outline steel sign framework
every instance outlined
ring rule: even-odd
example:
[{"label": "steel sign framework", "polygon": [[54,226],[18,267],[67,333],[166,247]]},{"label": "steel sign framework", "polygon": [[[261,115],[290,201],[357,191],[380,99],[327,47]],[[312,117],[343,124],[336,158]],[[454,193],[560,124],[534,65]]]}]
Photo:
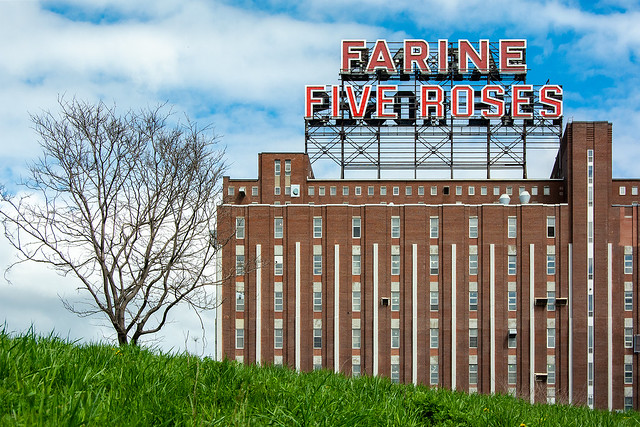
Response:
[{"label": "steel sign framework", "polygon": [[[322,101],[313,105],[305,119],[305,150],[312,163],[321,159],[328,159],[340,166],[342,179],[346,170],[363,169],[377,170],[378,179],[382,170],[413,170],[416,178],[418,170],[449,170],[452,179],[456,170],[485,170],[488,179],[494,169],[521,169],[523,178],[527,178],[527,150],[557,148],[562,133],[562,117],[548,117],[549,106],[535,96],[544,87],[539,85],[526,85],[526,70],[517,72],[505,71],[499,67],[500,46],[498,42],[488,42],[488,68],[483,70],[477,68],[460,71],[458,42],[447,42],[447,65],[444,69],[438,62],[437,52],[429,52],[425,59],[430,68],[427,72],[416,67],[408,72],[403,66],[403,42],[388,43],[397,72],[391,73],[384,69],[372,69],[366,65],[377,46],[368,41],[357,60],[351,61],[348,68],[341,68],[339,85],[327,87],[315,94]],[[444,115],[429,107],[427,114],[421,113],[420,95],[432,98],[438,94],[420,91],[425,86],[442,88]],[[483,98],[483,89],[489,85],[500,89],[492,96],[504,101],[504,112],[488,117],[481,112],[496,109]],[[514,96],[527,98],[519,114],[512,110]],[[454,94],[461,85],[470,95],[457,99]],[[353,105],[358,103],[362,114],[358,118]],[[376,109],[384,101],[387,114],[382,114],[380,109]],[[523,85],[527,91],[513,93],[515,88]],[[481,42],[470,43],[480,53]],[[456,114],[459,109],[471,114]],[[555,97],[562,102],[561,94]]]}]

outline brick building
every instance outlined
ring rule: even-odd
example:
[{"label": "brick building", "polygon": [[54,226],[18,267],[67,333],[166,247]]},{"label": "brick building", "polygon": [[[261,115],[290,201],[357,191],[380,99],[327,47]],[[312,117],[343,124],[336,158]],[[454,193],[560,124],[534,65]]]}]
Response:
[{"label": "brick building", "polygon": [[315,179],[306,153],[261,153],[258,160],[258,179],[224,179],[224,202],[219,211],[218,238],[229,238],[217,265],[224,284],[217,288],[222,304],[217,314],[217,356],[249,363],[283,364],[302,371],[323,368],[347,374],[383,375],[397,381],[482,393],[510,393],[538,402],[568,402],[612,409],[639,408],[640,363],[633,347],[639,328],[638,288],[639,180],[612,179],[612,125],[605,122],[572,122],[566,127],[551,178],[544,180]]}]

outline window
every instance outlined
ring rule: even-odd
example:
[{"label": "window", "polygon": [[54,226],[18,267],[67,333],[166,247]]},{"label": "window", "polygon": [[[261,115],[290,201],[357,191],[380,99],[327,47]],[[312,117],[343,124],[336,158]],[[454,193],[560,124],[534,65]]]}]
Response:
[{"label": "window", "polygon": [[374,194],[374,186],[368,186],[368,194],[369,196],[373,196]]},{"label": "window", "polygon": [[480,193],[481,195],[486,196],[487,194],[487,187],[485,186],[481,186]]},{"label": "window", "polygon": [[477,348],[478,346],[478,329],[476,328],[469,328],[469,347],[472,348]]},{"label": "window", "polygon": [[478,238],[478,217],[476,216],[472,216],[474,217],[469,217],[469,238]]},{"label": "window", "polygon": [[624,366],[624,384],[632,384],[633,382],[633,365],[630,363],[625,363]]},{"label": "window", "polygon": [[316,312],[321,312],[322,310],[322,292],[313,292],[313,311]]},{"label": "window", "polygon": [[394,186],[392,191],[394,196],[398,196],[399,194],[399,188],[398,186]]},{"label": "window", "polygon": [[468,189],[468,195],[475,195],[475,187],[473,186],[469,186]]},{"label": "window", "polygon": [[631,193],[633,196],[637,196],[638,194],[638,188],[637,186],[633,186],[631,192]]},{"label": "window", "polygon": [[391,217],[391,237],[394,238],[399,238],[400,236],[400,218],[398,217]]},{"label": "window", "polygon": [[493,191],[494,196],[500,196],[500,187],[498,186],[494,186]]},{"label": "window", "polygon": [[455,194],[458,195],[462,195],[462,186],[456,186]]},{"label": "window", "polygon": [[252,196],[258,196],[259,192],[259,190],[257,186],[253,186],[252,189]]},{"label": "window", "polygon": [[506,194],[510,196],[512,195],[513,191],[512,192],[512,188],[511,186],[507,186],[506,190]]},{"label": "window", "polygon": [[281,161],[279,160],[275,160],[274,162],[274,166],[275,176],[280,176],[281,172]]},{"label": "window", "polygon": [[633,255],[631,254],[626,254],[625,252],[624,257],[624,274],[632,274],[633,272]]},{"label": "window", "polygon": [[625,327],[624,330],[624,344],[625,348],[633,348],[633,328],[631,327]]},{"label": "window", "polygon": [[283,292],[281,291],[275,291],[274,294],[274,311],[278,312],[282,312],[283,310]]},{"label": "window", "polygon": [[321,349],[322,347],[322,330],[319,328],[314,328],[313,331],[313,348],[316,349]]},{"label": "window", "polygon": [[424,194],[424,186],[418,186],[418,194],[419,196],[423,196]]},{"label": "window", "polygon": [[517,336],[515,335],[509,334],[507,340],[508,348],[516,348],[517,344]]},{"label": "window", "polygon": [[357,312],[361,311],[361,292],[359,291],[352,291],[352,311]]},{"label": "window", "polygon": [[352,364],[352,376],[355,377],[359,377],[361,374],[361,365],[359,364]]},{"label": "window", "polygon": [[244,329],[242,328],[238,328],[240,329],[236,329],[236,349],[243,349],[244,347]]},{"label": "window", "polygon": [[336,196],[337,194],[337,187],[335,186],[330,186],[330,195],[332,196]]},{"label": "window", "polygon": [[230,186],[229,188],[228,186],[228,194],[229,196],[233,196],[234,194],[234,187]]},{"label": "window", "polygon": [[343,186],[342,191],[342,195],[345,196],[349,195],[349,187],[347,186]]},{"label": "window", "polygon": [[515,255],[508,255],[508,274],[510,275],[514,275],[516,274],[517,256]]},{"label": "window", "polygon": [[400,255],[391,255],[391,275],[399,275],[400,273]]},{"label": "window", "polygon": [[430,192],[431,195],[433,196],[437,195],[437,186],[432,186]]},{"label": "window", "polygon": [[508,238],[516,238],[517,231],[516,222],[516,217],[508,217]]},{"label": "window", "polygon": [[392,383],[399,383],[399,364],[395,363],[393,364],[391,364],[391,374],[390,379]]},{"label": "window", "polygon": [[400,292],[398,291],[392,291],[391,294],[391,311],[399,311],[400,309]]},{"label": "window", "polygon": [[315,187],[311,186],[309,186],[308,189],[308,195],[310,196],[314,196],[315,194]]},{"label": "window", "polygon": [[619,195],[624,196],[622,195],[626,195],[626,187],[622,186],[620,186],[619,189]]},{"label": "window", "polygon": [[508,291],[508,311],[516,311],[516,291]]},{"label": "window", "polygon": [[544,186],[543,189],[543,195],[547,196],[550,195],[550,187],[548,186]]},{"label": "window", "polygon": [[313,237],[316,238],[321,238],[322,236],[322,217],[314,217],[313,220]]},{"label": "window", "polygon": [[517,376],[516,364],[508,364],[508,384],[510,385],[514,385],[516,384]]},{"label": "window", "polygon": [[360,349],[361,347],[361,329],[357,328],[358,329],[354,328],[353,330],[352,328],[352,348],[355,349]]},{"label": "window", "polygon": [[439,255],[436,253],[431,253],[430,256],[430,274],[432,275],[436,275],[438,274],[439,264]]},{"label": "window", "polygon": [[361,236],[361,218],[359,217],[352,217],[352,237],[355,238],[360,238]]},{"label": "window", "polygon": [[437,217],[430,217],[430,238],[438,238],[439,231],[439,218]]},{"label": "window", "polygon": [[325,188],[324,186],[320,186],[319,189],[319,196],[325,196]]},{"label": "window", "polygon": [[430,348],[435,349],[439,348],[439,332],[438,328],[430,328]]},{"label": "window", "polygon": [[282,275],[283,273],[283,249],[282,245],[275,245],[274,248],[274,274],[277,275]]},{"label": "window", "polygon": [[383,196],[387,194],[386,190],[386,186],[381,186],[380,189],[380,195]]},{"label": "window", "polygon": [[477,275],[478,273],[478,255],[476,254],[470,254],[469,257],[469,275]]},{"label": "window", "polygon": [[625,311],[631,311],[633,307],[633,295],[632,291],[625,291],[624,294],[624,307]]},{"label": "window", "polygon": [[469,364],[469,384],[477,385],[478,381],[478,365],[476,364]]},{"label": "window", "polygon": [[355,194],[356,196],[360,196],[362,193],[362,188],[360,186],[356,186],[355,189]]},{"label": "window", "polygon": [[548,327],[547,330],[547,348],[555,348],[555,327]]},{"label": "window", "polygon": [[244,217],[236,217],[236,239],[244,239],[245,231],[245,224]]},{"label": "window", "polygon": [[472,311],[477,311],[478,307],[478,292],[476,291],[469,291],[469,310]]},{"label": "window", "polygon": [[352,275],[360,275],[361,273],[361,255],[352,255]]},{"label": "window", "polygon": [[547,366],[547,384],[555,384],[555,364],[553,363],[548,363]]},{"label": "window", "polygon": [[439,291],[430,291],[430,311],[438,311],[439,307]]},{"label": "window", "polygon": [[547,275],[555,275],[555,254],[547,254]]},{"label": "window", "polygon": [[556,292],[554,291],[547,291],[547,310],[550,311],[555,311],[556,307]]},{"label": "window", "polygon": [[236,275],[239,276],[244,275],[244,255],[238,255],[237,253],[236,258]]},{"label": "window", "polygon": [[245,298],[244,295],[244,291],[242,291],[238,290],[237,292],[236,290],[236,311],[239,312],[243,312],[244,310],[244,302]]},{"label": "window", "polygon": [[629,411],[633,410],[633,397],[631,396],[624,396],[624,411]]},{"label": "window", "polygon": [[291,160],[285,160],[285,176],[290,176],[291,174]]},{"label": "window", "polygon": [[313,274],[316,275],[321,275],[322,273],[322,255],[313,255]]},{"label": "window", "polygon": [[409,196],[412,195],[412,187],[410,186],[406,186],[405,189],[405,195]]},{"label": "window", "polygon": [[531,195],[533,196],[537,196],[538,194],[538,187],[536,186],[532,186],[531,189]]},{"label": "window", "polygon": [[400,347],[400,329],[398,328],[392,328],[391,331],[391,348],[392,348],[396,349]]},{"label": "window", "polygon": [[439,381],[439,365],[437,364],[432,364],[434,363],[430,364],[430,384],[433,385],[437,385]]},{"label": "window", "polygon": [[274,349],[282,349],[283,347],[283,329],[281,328],[275,328],[274,331]]},{"label": "window", "polygon": [[274,238],[283,238],[283,218],[281,217],[278,217],[274,218]]},{"label": "window", "polygon": [[291,187],[289,186],[285,186],[285,195],[287,195],[287,196],[291,194]]},{"label": "window", "polygon": [[555,216],[548,216],[547,219],[547,237],[550,238],[555,238]]}]

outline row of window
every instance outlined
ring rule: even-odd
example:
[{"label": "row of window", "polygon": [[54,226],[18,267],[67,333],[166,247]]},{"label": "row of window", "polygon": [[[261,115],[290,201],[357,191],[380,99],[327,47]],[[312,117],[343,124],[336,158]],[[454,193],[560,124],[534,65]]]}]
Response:
[{"label": "row of window", "polygon": [[[401,186],[390,186],[390,195],[399,196],[401,192]],[[378,187],[378,195],[383,196],[388,195],[387,186],[382,185]],[[404,188],[404,195],[408,196],[412,196],[414,187],[407,184]],[[343,185],[340,193],[344,196],[349,196],[351,187],[347,185]],[[476,186],[466,186],[466,193],[471,196],[476,195]],[[363,186],[353,186],[355,196],[359,196],[363,195]],[[366,187],[368,196],[375,196],[375,192],[376,186],[371,185]],[[338,186],[329,186],[329,196],[336,196],[338,192]],[[326,191],[327,186],[318,186],[318,196],[324,196],[328,193]],[[417,196],[425,196],[425,187],[420,184],[417,188]],[[463,185],[454,186],[455,195],[463,195]],[[430,186],[430,196],[438,196],[438,186]],[[499,196],[502,194],[500,186],[494,186],[492,191],[494,196]],[[484,196],[488,195],[488,186],[481,186],[479,192],[480,195]],[[315,186],[307,186],[307,192],[309,196],[315,196]],[[450,186],[441,186],[443,195],[447,195],[451,194]],[[506,195],[512,195],[514,189],[513,185],[504,187]],[[538,186],[532,186],[529,193],[533,196],[538,196]],[[550,195],[550,186],[543,186],[543,195],[547,196]],[[525,186],[518,186],[518,195],[526,190]]]}]

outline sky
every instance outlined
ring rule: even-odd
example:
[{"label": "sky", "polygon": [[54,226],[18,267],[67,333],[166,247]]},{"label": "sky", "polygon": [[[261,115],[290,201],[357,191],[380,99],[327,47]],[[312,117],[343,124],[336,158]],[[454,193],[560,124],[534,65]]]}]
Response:
[{"label": "sky", "polygon": [[[370,0],[222,0],[200,1],[176,0],[78,0],[56,1],[0,0],[0,183],[17,191],[16,183],[25,173],[28,162],[37,158],[41,151],[29,117],[47,110],[56,112],[59,97],[104,102],[124,111],[168,103],[174,112],[186,115],[200,125],[212,125],[226,147],[229,176],[236,178],[257,178],[257,153],[265,151],[304,152],[304,85],[338,83],[341,39],[355,39],[399,41],[409,38],[435,41],[441,38],[497,41],[504,38],[527,39],[528,83],[543,84],[547,81],[563,86],[565,121],[608,121],[613,123],[613,177],[640,178],[640,148],[636,137],[640,114],[640,4],[634,0],[456,0],[396,1]],[[0,278],[0,324],[9,332],[20,333],[32,327],[40,334],[53,333],[72,340],[113,342],[113,335],[103,317],[80,318],[63,309],[61,298],[77,303],[87,300],[72,277],[61,277],[43,266],[22,264]],[[208,355],[213,354],[214,335],[213,312],[197,314],[184,308],[175,312],[168,327],[144,343],[166,351],[187,351]],[[16,257],[4,237],[0,235],[0,270],[4,270]],[[319,170],[316,177],[338,178],[331,170]],[[546,177],[548,170],[529,170],[529,177]]]}]

